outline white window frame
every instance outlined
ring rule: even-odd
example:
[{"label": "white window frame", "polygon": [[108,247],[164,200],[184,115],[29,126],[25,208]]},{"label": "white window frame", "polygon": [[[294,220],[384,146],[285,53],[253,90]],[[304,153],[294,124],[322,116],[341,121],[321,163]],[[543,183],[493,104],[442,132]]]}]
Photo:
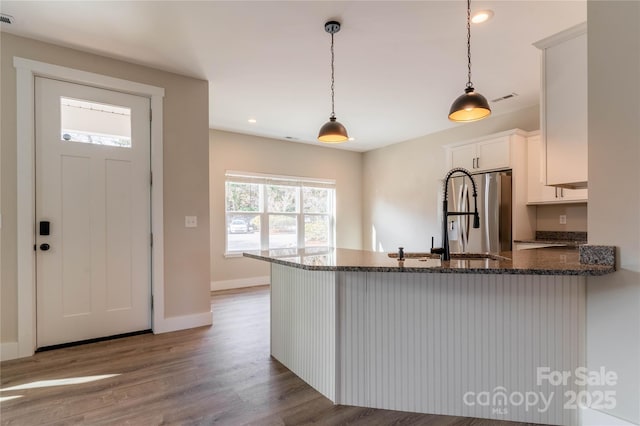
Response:
[{"label": "white window frame", "polygon": [[[228,170],[225,174],[225,257],[242,257],[242,251],[254,251],[256,250],[229,251],[229,242],[228,237],[229,215],[238,214],[255,215],[260,216],[260,250],[269,250],[269,217],[273,215],[282,216],[294,216],[297,220],[297,249],[305,249],[304,216],[328,216],[330,229],[327,248],[335,248],[336,210],[336,187],[335,180],[282,175],[278,175]],[[228,182],[241,183],[252,183],[260,185],[260,209],[256,212],[227,212],[227,186]],[[299,191],[296,213],[282,212],[268,212],[268,198],[265,193],[266,185],[279,185],[297,187]],[[325,188],[332,190],[332,196],[330,200],[329,213],[304,213],[304,187]]]}]

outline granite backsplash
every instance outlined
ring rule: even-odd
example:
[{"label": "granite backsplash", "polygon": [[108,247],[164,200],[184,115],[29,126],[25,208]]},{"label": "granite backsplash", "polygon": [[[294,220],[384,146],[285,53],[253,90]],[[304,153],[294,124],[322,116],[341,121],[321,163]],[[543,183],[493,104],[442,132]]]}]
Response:
[{"label": "granite backsplash", "polygon": [[587,232],[567,231],[536,231],[535,239],[543,241],[572,241],[587,242]]}]

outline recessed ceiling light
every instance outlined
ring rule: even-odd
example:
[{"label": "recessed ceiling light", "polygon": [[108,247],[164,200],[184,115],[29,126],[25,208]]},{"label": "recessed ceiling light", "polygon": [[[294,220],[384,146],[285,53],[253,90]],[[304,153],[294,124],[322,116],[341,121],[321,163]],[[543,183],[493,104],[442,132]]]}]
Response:
[{"label": "recessed ceiling light", "polygon": [[491,10],[482,10],[477,12],[472,16],[471,21],[471,22],[476,24],[485,22],[492,18],[494,14],[495,13]]},{"label": "recessed ceiling light", "polygon": [[258,122],[257,121],[255,118],[251,118],[247,120],[249,121],[248,122],[253,124]]}]

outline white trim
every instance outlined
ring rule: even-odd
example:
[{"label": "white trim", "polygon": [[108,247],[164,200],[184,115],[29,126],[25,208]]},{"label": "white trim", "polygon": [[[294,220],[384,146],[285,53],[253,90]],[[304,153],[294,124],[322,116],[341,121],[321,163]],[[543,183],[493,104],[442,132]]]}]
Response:
[{"label": "white trim", "polygon": [[279,181],[285,181],[299,183],[313,183],[331,185],[336,185],[336,179],[329,179],[305,177],[288,175],[280,175],[251,172],[228,170],[224,172],[226,178],[239,178],[263,180],[265,183],[272,180]]},{"label": "white trim", "polygon": [[5,361],[13,359],[18,358],[18,342],[17,341],[13,342],[4,342],[0,343],[0,361]]},{"label": "white trim", "polygon": [[574,38],[587,32],[587,22],[583,22],[558,33],[550,36],[538,41],[533,43],[533,47],[534,46],[539,49],[545,49],[549,47]]},{"label": "white trim", "polygon": [[20,70],[29,71],[32,76],[37,76],[53,78],[64,81],[89,85],[95,87],[118,91],[148,97],[158,96],[162,98],[164,95],[164,89],[162,88],[145,84],[80,70],[65,67],[23,58],[18,57],[14,57],[14,67]]},{"label": "white trim", "polygon": [[266,276],[262,276],[240,279],[227,280],[211,281],[210,286],[211,291],[223,290],[239,288],[258,286],[263,285],[270,285],[270,276],[268,275]]},{"label": "white trim", "polygon": [[34,84],[35,76],[45,77],[143,96],[151,99],[151,107],[154,119],[151,124],[151,168],[154,178],[151,194],[152,198],[152,231],[154,235],[154,242],[152,250],[152,294],[154,298],[152,325],[153,329],[165,329],[164,304],[163,197],[163,132],[162,128],[164,88],[157,87],[93,73],[22,58],[14,57],[13,62],[16,69],[17,111],[17,200],[18,310],[18,357],[32,356],[36,348],[36,320],[35,259],[33,247],[35,239],[35,172],[34,159],[35,155],[34,114],[35,93]]},{"label": "white trim", "polygon": [[155,333],[157,328],[163,328],[164,316],[164,249],[163,182],[163,101],[161,96],[151,96],[151,103],[152,118],[151,127],[151,167],[153,179],[151,190],[151,229],[153,237],[152,258],[152,269],[151,273],[153,305],[152,328]]},{"label": "white trim", "polygon": [[153,330],[155,334],[163,333],[192,328],[212,325],[212,311],[207,312],[166,318],[163,318],[161,324],[156,325]]},{"label": "white trim", "polygon": [[525,137],[527,137],[528,133],[529,132],[516,128],[504,131],[471,139],[449,143],[441,146],[446,149],[484,141],[489,140],[515,135]]},{"label": "white trim", "polygon": [[611,426],[637,426],[637,424],[633,423],[627,421],[613,416],[600,411],[595,410],[588,408],[582,408],[580,411],[580,417],[579,424],[582,426],[600,426],[604,425]]}]

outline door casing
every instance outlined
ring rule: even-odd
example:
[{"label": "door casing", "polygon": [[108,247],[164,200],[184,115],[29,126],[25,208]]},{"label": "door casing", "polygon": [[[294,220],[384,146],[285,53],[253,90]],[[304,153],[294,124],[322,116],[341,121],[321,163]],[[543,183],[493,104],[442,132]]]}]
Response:
[{"label": "door casing", "polygon": [[123,92],[150,98],[153,118],[151,122],[151,169],[153,177],[153,184],[151,188],[151,228],[153,236],[151,255],[152,268],[151,272],[153,307],[152,328],[155,333],[170,331],[170,326],[164,318],[164,280],[163,261],[164,257],[163,218],[163,145],[162,132],[164,88],[158,87],[18,57],[14,57],[14,66],[16,70],[17,102],[17,241],[18,329],[18,340],[17,357],[25,357],[33,355],[36,348],[36,303],[35,256],[34,245],[36,240],[35,225],[35,117],[34,113],[35,93],[35,76],[43,77]]}]

